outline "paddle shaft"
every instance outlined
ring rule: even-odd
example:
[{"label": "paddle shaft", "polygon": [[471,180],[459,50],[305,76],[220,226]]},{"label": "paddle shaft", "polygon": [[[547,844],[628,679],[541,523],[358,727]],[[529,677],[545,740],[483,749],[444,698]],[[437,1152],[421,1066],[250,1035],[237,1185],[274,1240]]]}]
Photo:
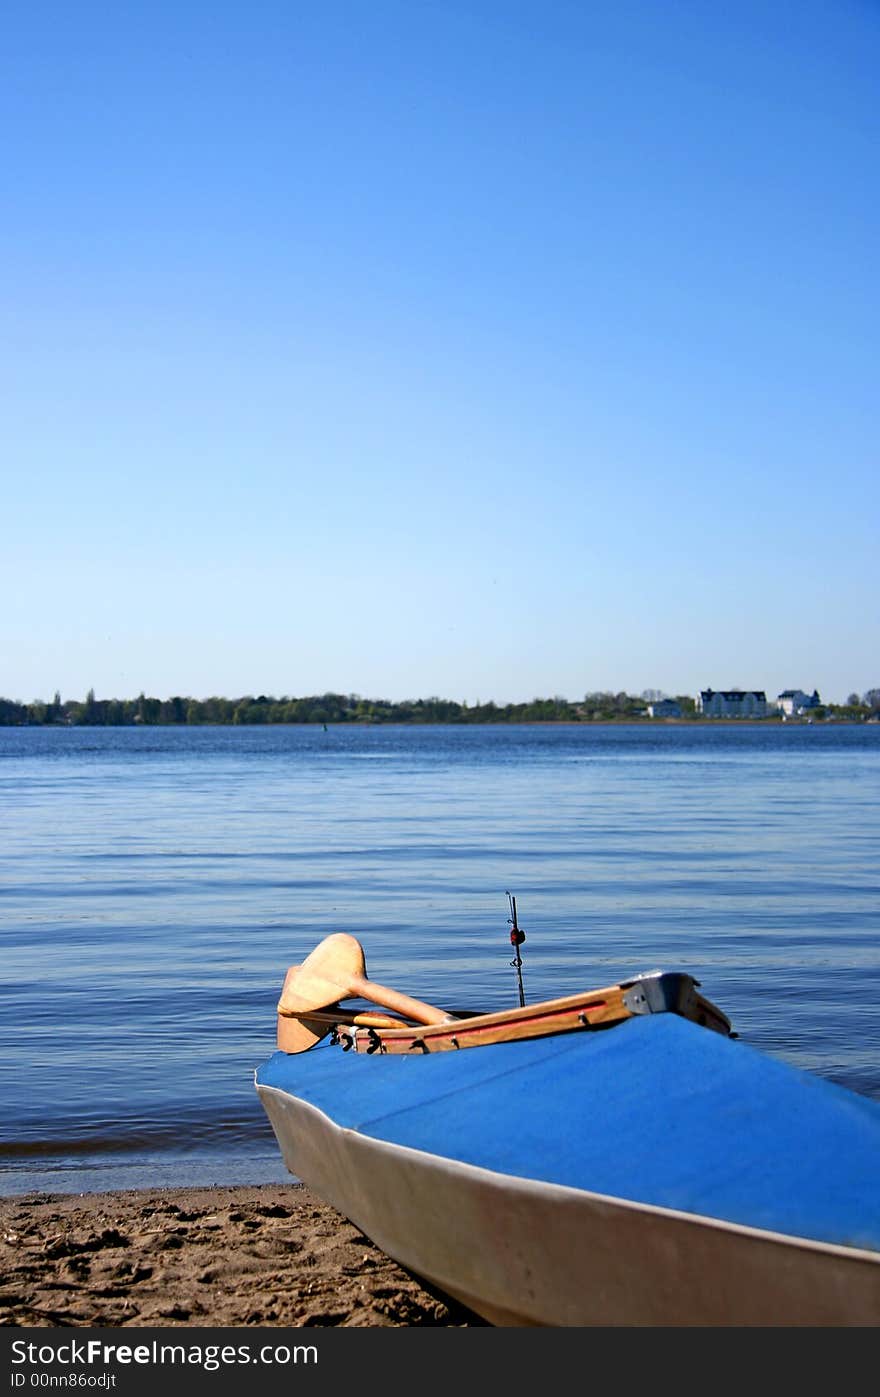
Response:
[{"label": "paddle shaft", "polygon": [[371,980],[357,976],[352,976],[347,980],[346,997],[359,996],[394,1012],[426,1024],[439,1024],[448,1022],[450,1017],[446,1012],[393,989],[377,984]]},{"label": "paddle shaft", "polygon": [[338,1006],[334,1008],[309,1011],[296,1016],[289,1010],[278,1013],[276,1042],[279,1050],[293,1054],[304,1052],[315,1045],[340,1024],[375,1029],[401,1028],[406,1026],[404,1020],[380,1013],[367,1011],[360,1012]]}]

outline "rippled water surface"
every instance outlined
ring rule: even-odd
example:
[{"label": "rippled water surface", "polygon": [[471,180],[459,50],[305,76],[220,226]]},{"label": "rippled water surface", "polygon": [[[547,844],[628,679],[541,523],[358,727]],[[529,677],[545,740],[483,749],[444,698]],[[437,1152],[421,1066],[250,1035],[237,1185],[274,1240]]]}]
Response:
[{"label": "rippled water surface", "polygon": [[441,1005],[495,1009],[516,1003],[506,889],[517,897],[527,1000],[553,997],[657,967],[688,970],[729,1016],[744,1042],[880,1100],[880,726],[613,726],[0,729],[0,934],[3,958],[0,1108],[0,1192],[88,1190],[160,1183],[265,1181],[287,1177],[253,1087],[253,1070],[274,1048],[275,1006],[285,971],[332,931],[352,931],[364,943],[369,977]]}]

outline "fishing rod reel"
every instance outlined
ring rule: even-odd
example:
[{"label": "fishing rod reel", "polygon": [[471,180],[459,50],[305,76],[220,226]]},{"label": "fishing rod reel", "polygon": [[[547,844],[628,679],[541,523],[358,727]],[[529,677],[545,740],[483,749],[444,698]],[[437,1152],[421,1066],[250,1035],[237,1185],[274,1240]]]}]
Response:
[{"label": "fishing rod reel", "polygon": [[525,934],[520,928],[517,921],[516,900],[508,890],[507,894],[510,911],[508,922],[511,927],[510,940],[515,949],[515,956],[509,965],[516,970],[520,1007],[525,1007],[525,1001],[522,976],[522,959],[519,948],[525,940]]}]

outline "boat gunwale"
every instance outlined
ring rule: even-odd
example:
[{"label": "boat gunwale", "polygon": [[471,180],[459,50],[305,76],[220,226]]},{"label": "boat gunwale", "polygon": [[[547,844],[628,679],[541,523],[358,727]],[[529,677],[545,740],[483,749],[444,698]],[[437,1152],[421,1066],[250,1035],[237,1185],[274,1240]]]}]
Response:
[{"label": "boat gunwale", "polygon": [[[604,1028],[645,1013],[672,1012],[725,1036],[733,1036],[729,1018],[711,1001],[698,993],[699,982],[688,973],[657,971],[596,989],[509,1009],[451,1015],[448,1022],[436,1024],[367,1025],[362,1027],[355,1022],[361,1011],[337,1005],[314,1011],[278,1010],[278,1020],[295,1020],[336,1032],[359,1051],[370,1053],[378,1050],[422,1047],[428,1051],[433,1043],[454,1049],[461,1047],[461,1040],[473,1040],[464,1046],[482,1046],[481,1037],[488,1034],[488,1042],[506,1040],[494,1037],[497,1032],[509,1032],[510,1037],[546,1036],[583,1029]],[[685,988],[683,1004],[665,1009],[634,1009],[626,1001],[627,994],[641,983],[678,982]],[[595,1021],[584,1018],[592,1009],[597,1013]],[[572,1023],[558,1022],[574,1015]]]}]

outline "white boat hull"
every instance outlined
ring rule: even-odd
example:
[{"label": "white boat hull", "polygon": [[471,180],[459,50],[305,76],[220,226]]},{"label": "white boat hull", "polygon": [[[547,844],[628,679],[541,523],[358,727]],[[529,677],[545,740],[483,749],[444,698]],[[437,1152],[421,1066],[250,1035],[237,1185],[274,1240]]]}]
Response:
[{"label": "white boat hull", "polygon": [[495,1325],[596,1326],[876,1326],[880,1321],[880,1256],[876,1253],[801,1239],[567,1187],[507,1175],[374,1138],[335,1123],[324,1112],[280,1088],[256,1084],[290,1172],[309,1185],[399,1263]]}]

